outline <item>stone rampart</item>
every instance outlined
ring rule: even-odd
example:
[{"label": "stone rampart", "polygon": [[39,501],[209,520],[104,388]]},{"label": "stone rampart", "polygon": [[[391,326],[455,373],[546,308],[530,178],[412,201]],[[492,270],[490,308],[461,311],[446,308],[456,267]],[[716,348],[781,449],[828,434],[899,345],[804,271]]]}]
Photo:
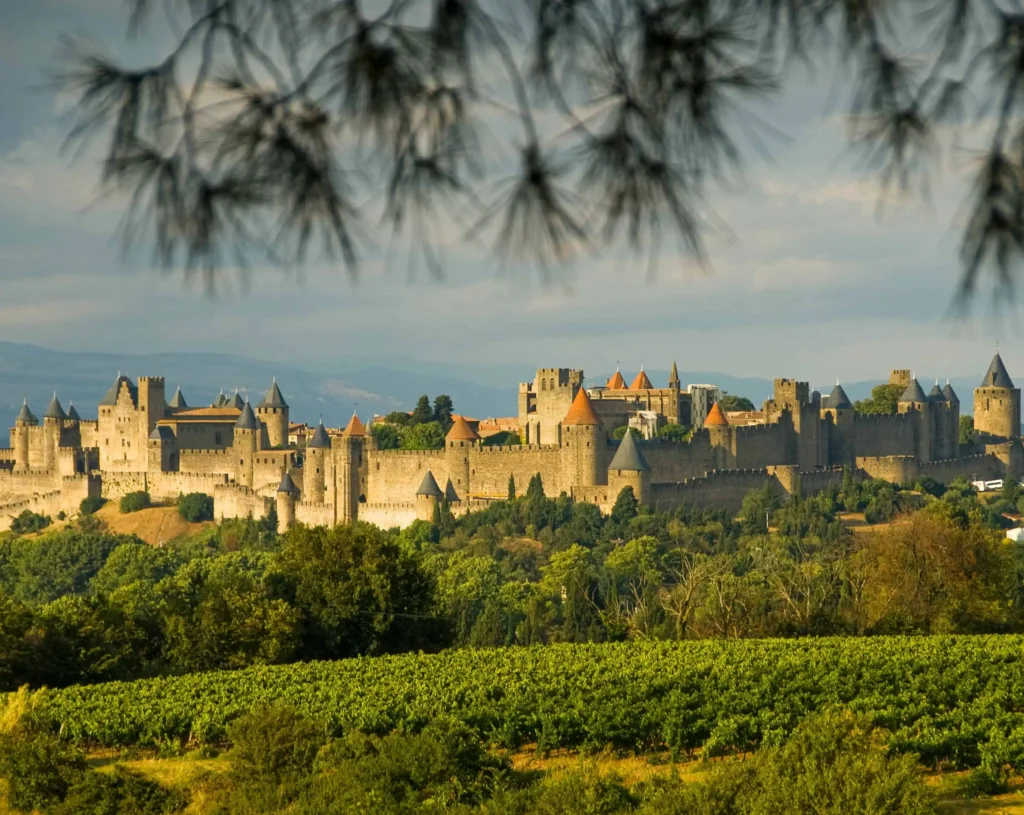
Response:
[{"label": "stone rampart", "polygon": [[366,452],[367,466],[367,497],[375,503],[387,504],[413,501],[425,473],[429,469],[442,489],[450,475],[445,450],[408,451],[402,450],[370,450]]},{"label": "stone rampart", "polygon": [[275,502],[275,498],[258,494],[250,488],[236,484],[230,483],[216,486],[213,493],[215,517],[220,520],[234,518],[250,518],[259,519],[266,516]]},{"label": "stone rampart", "polygon": [[87,497],[100,495],[101,487],[98,476],[91,474],[77,474],[61,478],[59,488],[39,493],[29,497],[0,504],[0,531],[8,530],[14,519],[25,510],[54,517],[62,511],[69,515],[78,512],[82,500]]},{"label": "stone rampart", "polygon": [[373,524],[383,529],[402,528],[409,526],[417,519],[417,511],[415,502],[407,501],[408,502],[385,503],[373,503],[359,504],[358,515],[359,520]]},{"label": "stone rampart", "polygon": [[473,496],[503,498],[507,496],[510,475],[515,479],[517,493],[524,494],[531,478],[536,474],[540,473],[546,496],[555,497],[568,485],[561,484],[561,450],[555,445],[526,445],[518,446],[485,447],[471,450],[469,454],[470,478],[469,494]]},{"label": "stone rampart", "polygon": [[334,510],[334,506],[300,501],[296,503],[296,522],[311,526],[333,526],[336,522]]}]

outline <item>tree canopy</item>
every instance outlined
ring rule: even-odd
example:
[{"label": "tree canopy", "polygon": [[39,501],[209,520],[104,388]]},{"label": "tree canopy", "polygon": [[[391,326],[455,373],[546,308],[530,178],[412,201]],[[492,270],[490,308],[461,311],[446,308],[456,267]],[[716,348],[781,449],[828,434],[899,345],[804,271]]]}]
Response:
[{"label": "tree canopy", "polygon": [[439,273],[447,235],[490,240],[500,258],[558,271],[583,251],[621,243],[652,259],[671,241],[703,265],[706,233],[718,221],[707,202],[712,191],[734,188],[749,148],[765,151],[776,131],[746,106],[783,88],[795,67],[841,70],[849,146],[878,181],[880,195],[924,191],[940,157],[959,146],[946,135],[969,128],[979,144],[962,221],[960,293],[965,303],[987,272],[997,290],[1010,295],[1024,252],[1022,146],[1024,142],[1024,23],[1015,3],[938,0],[624,0],[539,0],[531,3],[461,0],[380,3],[258,0],[180,3],[128,0],[125,19],[129,36],[159,31],[149,62],[127,63],[75,40],[67,40],[56,75],[60,89],[75,101],[68,139],[73,148],[97,136],[106,142],[100,176],[106,191],[120,191],[128,201],[120,235],[126,248],[150,242],[161,265],[201,273],[212,286],[218,271],[253,259],[284,265],[304,261],[314,245],[355,271],[379,226]]}]

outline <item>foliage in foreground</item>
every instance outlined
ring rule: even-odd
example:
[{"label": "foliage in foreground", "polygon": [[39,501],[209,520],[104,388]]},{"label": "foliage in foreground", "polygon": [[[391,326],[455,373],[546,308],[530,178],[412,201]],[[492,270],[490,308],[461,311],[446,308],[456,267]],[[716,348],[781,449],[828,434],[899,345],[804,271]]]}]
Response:
[{"label": "foliage in foreground", "polygon": [[836,638],[753,641],[657,642],[450,651],[434,655],[413,654],[251,669],[68,688],[47,693],[39,711],[42,720],[77,742],[119,746],[222,741],[232,721],[258,707],[277,702],[293,705],[327,733],[413,731],[446,714],[507,747],[536,742],[541,749],[617,747],[639,750],[666,745],[674,754],[722,755],[781,743],[806,716],[831,707],[849,708],[890,731],[891,748],[918,754],[929,765],[977,766],[989,745],[1001,739],[1007,759],[1024,767],[1024,636]]}]

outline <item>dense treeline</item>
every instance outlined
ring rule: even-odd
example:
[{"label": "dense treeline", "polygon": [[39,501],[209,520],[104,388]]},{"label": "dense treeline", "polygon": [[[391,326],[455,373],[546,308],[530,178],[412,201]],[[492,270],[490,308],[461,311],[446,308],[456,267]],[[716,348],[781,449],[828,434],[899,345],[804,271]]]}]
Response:
[{"label": "dense treeline", "polygon": [[[262,664],[464,646],[491,646],[562,642],[845,634],[1010,632],[1024,630],[1024,551],[1001,537],[999,513],[1017,501],[1014,488],[988,506],[963,481],[946,490],[929,482],[911,497],[882,482],[845,481],[837,490],[782,505],[769,489],[748,495],[739,519],[686,506],[664,514],[638,507],[632,492],[625,489],[607,517],[591,505],[546,498],[536,477],[524,494],[457,520],[443,507],[432,523],[419,522],[399,533],[362,525],[329,529],[300,527],[280,538],[269,523],[235,520],[159,548],[98,530],[93,523],[28,538],[0,538],[0,690],[24,684],[52,686]],[[872,522],[907,516],[873,533],[852,535],[836,516],[841,509],[863,511]]]}]

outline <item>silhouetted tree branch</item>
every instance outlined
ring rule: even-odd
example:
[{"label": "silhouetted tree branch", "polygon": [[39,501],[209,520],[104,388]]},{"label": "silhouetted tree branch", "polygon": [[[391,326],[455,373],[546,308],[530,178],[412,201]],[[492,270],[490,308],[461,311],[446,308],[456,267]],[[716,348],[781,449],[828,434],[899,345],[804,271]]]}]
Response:
[{"label": "silhouetted tree branch", "polygon": [[147,67],[128,67],[75,41],[67,42],[58,81],[78,100],[67,141],[76,146],[100,135],[107,140],[101,177],[106,188],[128,194],[122,236],[125,248],[151,241],[159,264],[201,273],[209,286],[226,263],[244,266],[256,255],[280,264],[300,263],[314,246],[328,258],[340,257],[352,275],[377,228],[408,239],[436,275],[443,271],[444,230],[455,226],[464,238],[491,232],[502,259],[532,261],[545,273],[559,270],[583,249],[624,241],[634,250],[655,259],[665,239],[674,240],[697,262],[704,263],[709,186],[727,184],[741,166],[741,141],[759,142],[761,123],[741,106],[779,89],[794,61],[816,69],[837,54],[851,83],[849,141],[879,181],[881,194],[925,189],[943,143],[940,127],[970,124],[985,131],[988,147],[977,159],[961,246],[960,304],[969,303],[986,273],[1000,295],[1011,295],[1024,252],[1024,10],[1013,0],[458,0],[162,0],[129,0],[128,35],[154,24],[158,4],[176,33],[172,48]]}]

